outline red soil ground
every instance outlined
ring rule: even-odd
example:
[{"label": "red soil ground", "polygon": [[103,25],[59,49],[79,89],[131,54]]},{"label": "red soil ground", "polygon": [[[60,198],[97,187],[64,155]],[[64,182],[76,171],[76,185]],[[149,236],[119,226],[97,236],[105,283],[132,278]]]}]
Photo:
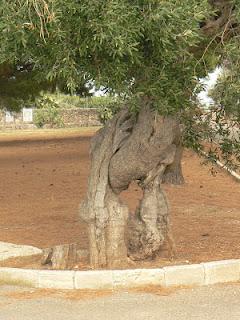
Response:
[{"label": "red soil ground", "polygon": [[[89,144],[92,133],[79,131],[73,133],[22,135],[18,139],[13,135],[0,137],[0,241],[31,245],[43,248],[66,243],[79,242],[82,248],[87,248],[87,240],[86,225],[78,220],[78,207],[85,194],[89,169]],[[240,184],[223,171],[218,170],[215,176],[211,175],[209,166],[203,166],[200,159],[190,151],[186,151],[183,160],[183,169],[186,182],[181,186],[165,186],[171,207],[171,223],[177,251],[175,260],[170,263],[165,249],[160,257],[153,261],[136,264],[136,267],[153,267],[171,264],[191,263],[212,260],[240,258],[240,245],[239,241],[240,227]],[[137,187],[133,185],[123,196],[132,210],[140,197],[140,193]],[[6,265],[21,265],[34,267],[38,266],[38,262],[28,261],[23,262],[14,260]]]}]

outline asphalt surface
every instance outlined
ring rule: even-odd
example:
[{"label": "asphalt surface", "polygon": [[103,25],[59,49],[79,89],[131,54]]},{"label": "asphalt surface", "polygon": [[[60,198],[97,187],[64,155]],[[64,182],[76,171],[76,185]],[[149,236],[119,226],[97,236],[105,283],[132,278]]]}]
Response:
[{"label": "asphalt surface", "polygon": [[220,285],[190,289],[182,289],[175,290],[161,294],[155,292],[150,293],[130,292],[125,291],[98,297],[71,299],[67,298],[64,293],[58,292],[50,296],[47,292],[27,288],[4,286],[0,286],[0,320],[107,320],[129,320],[189,320],[193,319],[210,320],[240,320],[240,283],[238,284],[224,285]]}]

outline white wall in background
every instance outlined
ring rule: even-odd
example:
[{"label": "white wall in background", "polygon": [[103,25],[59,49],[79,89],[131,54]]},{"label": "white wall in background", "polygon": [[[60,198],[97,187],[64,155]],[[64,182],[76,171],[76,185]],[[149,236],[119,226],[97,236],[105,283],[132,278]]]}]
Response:
[{"label": "white wall in background", "polygon": [[23,108],[22,110],[23,118],[23,122],[32,122],[33,120],[33,109],[31,108]]},{"label": "white wall in background", "polygon": [[5,114],[5,122],[8,123],[13,123],[14,122],[14,118],[13,114],[9,111],[6,111]]}]

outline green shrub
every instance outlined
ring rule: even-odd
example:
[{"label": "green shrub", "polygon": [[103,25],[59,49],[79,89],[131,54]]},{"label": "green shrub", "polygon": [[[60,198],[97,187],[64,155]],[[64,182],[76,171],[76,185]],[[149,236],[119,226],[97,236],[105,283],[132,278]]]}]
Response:
[{"label": "green shrub", "polygon": [[121,106],[121,102],[119,99],[115,99],[110,103],[103,105],[98,106],[98,108],[99,116],[100,120],[103,124],[110,119],[120,110]]},{"label": "green shrub", "polygon": [[47,126],[51,128],[62,127],[63,127],[63,122],[59,111],[60,109],[59,105],[57,103],[47,96],[43,96],[38,100],[36,104],[37,108],[34,114],[34,122],[37,127],[41,128],[45,126]]}]

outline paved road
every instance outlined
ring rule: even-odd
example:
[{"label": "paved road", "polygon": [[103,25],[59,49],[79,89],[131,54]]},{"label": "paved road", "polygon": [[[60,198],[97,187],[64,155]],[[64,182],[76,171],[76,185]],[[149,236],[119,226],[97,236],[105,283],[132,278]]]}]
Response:
[{"label": "paved road", "polygon": [[178,290],[166,295],[157,295],[153,293],[135,293],[122,292],[111,295],[92,298],[75,300],[66,298],[63,294],[48,295],[41,291],[34,290],[23,288],[0,286],[0,320],[121,320],[192,320],[190,319],[199,320],[240,320],[240,284],[233,284],[231,285],[219,285],[217,286]]}]

